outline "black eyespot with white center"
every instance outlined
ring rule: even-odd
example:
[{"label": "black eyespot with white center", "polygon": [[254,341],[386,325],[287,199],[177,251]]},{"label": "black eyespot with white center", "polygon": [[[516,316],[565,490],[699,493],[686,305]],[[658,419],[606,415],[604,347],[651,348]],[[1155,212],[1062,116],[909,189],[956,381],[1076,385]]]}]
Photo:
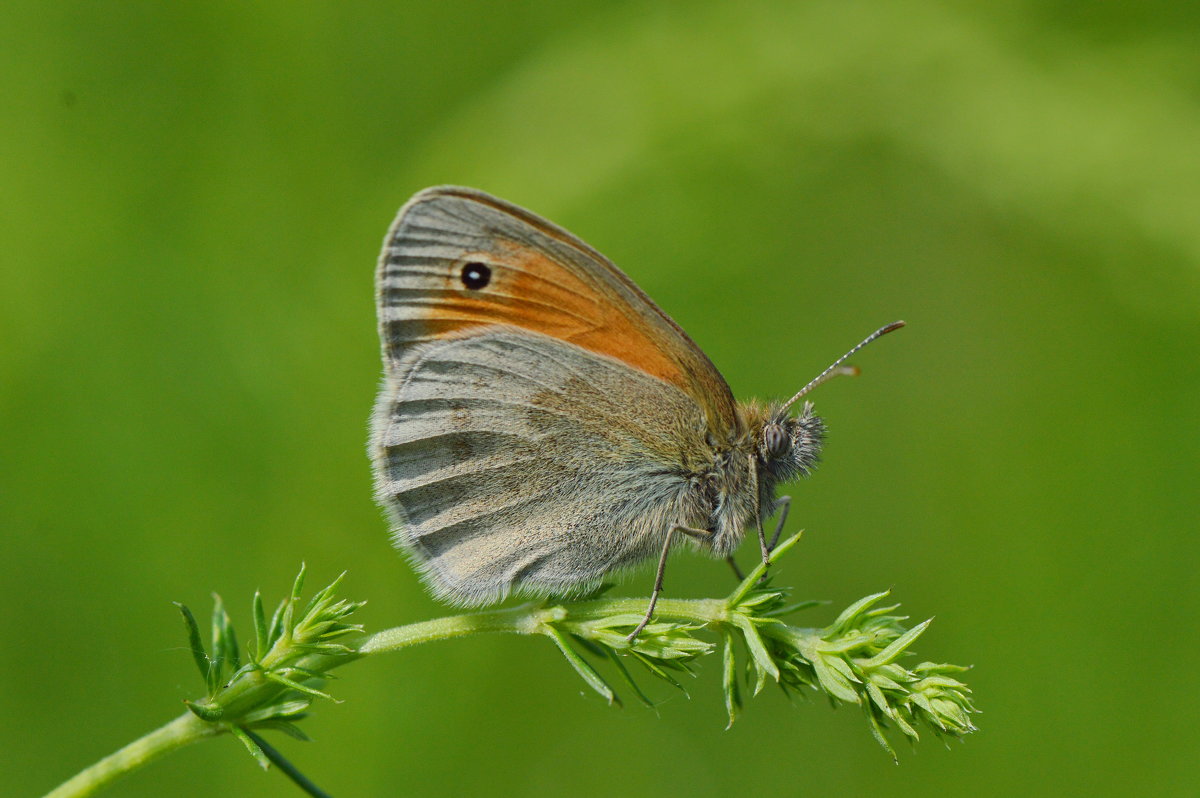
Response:
[{"label": "black eyespot with white center", "polygon": [[461,281],[466,288],[472,290],[479,290],[487,286],[490,282],[492,275],[492,270],[488,265],[480,262],[469,262],[463,266],[460,276]]}]

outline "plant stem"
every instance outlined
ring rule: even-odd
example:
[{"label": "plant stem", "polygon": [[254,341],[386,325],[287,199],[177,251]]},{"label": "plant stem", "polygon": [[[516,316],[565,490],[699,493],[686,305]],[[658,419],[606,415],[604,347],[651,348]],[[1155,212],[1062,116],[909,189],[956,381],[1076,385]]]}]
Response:
[{"label": "plant stem", "polygon": [[525,604],[515,607],[446,617],[392,628],[370,635],[357,645],[359,654],[369,654],[395,650],[424,643],[482,633],[498,632],[503,633],[532,634],[538,632],[543,621],[556,619],[561,613],[552,608],[544,608],[535,604]]},{"label": "plant stem", "polygon": [[[545,606],[540,603],[528,603],[513,607],[452,616],[395,627],[348,642],[360,656],[397,650],[425,643],[485,633],[539,634],[546,630],[545,623],[564,620],[583,621],[623,614],[642,614],[647,606],[646,598],[602,598],[560,606]],[[89,795],[126,773],[130,772],[171,751],[204,738],[224,733],[228,729],[223,722],[207,722],[189,712],[130,744],[81,772],[49,794],[46,798],[64,798]],[[725,599],[664,599],[657,604],[655,618],[704,625],[728,620],[729,607]],[[257,705],[263,691],[279,692],[283,688],[266,680],[260,674],[250,674],[225,694],[225,706],[234,716],[241,705]],[[316,670],[323,670],[345,664],[353,658],[314,655],[300,662]],[[815,630],[791,630],[796,634]]]},{"label": "plant stem", "polygon": [[[534,602],[510,608],[453,616],[391,628],[368,636],[356,647],[362,655],[391,651],[424,643],[482,633],[536,634],[542,631],[542,623],[564,619],[583,620],[627,613],[640,614],[646,610],[647,598],[615,598],[571,603],[568,609],[554,606],[544,607]],[[702,624],[723,620],[728,613],[725,600],[702,599],[698,600],[660,599],[656,609],[656,618],[679,620]]]},{"label": "plant stem", "polygon": [[[727,620],[729,603],[723,599],[682,599],[660,598],[656,606],[654,616],[656,620],[674,620],[702,625]],[[648,603],[648,598],[606,598],[569,604],[569,617],[574,620],[585,620],[622,614],[644,614]]]},{"label": "plant stem", "polygon": [[221,727],[203,721],[190,712],[186,712],[175,719],[129,744],[80,772],[48,794],[46,798],[73,798],[92,794],[129,772],[133,771],[164,755],[184,746],[221,733]]}]

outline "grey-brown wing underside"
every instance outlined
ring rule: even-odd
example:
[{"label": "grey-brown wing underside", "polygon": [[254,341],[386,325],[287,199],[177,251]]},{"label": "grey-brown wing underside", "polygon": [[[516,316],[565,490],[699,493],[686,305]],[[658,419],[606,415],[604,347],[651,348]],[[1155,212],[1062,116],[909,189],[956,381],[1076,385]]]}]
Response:
[{"label": "grey-brown wing underside", "polygon": [[606,573],[654,554],[672,525],[703,522],[687,453],[703,445],[706,426],[703,410],[679,389],[608,358],[547,336],[513,328],[492,327],[471,336],[421,345],[401,362],[390,361],[373,419],[372,452],[378,498],[392,516],[394,541],[410,555],[437,596],[466,605],[489,603],[517,588],[539,593],[562,594],[595,586]]}]

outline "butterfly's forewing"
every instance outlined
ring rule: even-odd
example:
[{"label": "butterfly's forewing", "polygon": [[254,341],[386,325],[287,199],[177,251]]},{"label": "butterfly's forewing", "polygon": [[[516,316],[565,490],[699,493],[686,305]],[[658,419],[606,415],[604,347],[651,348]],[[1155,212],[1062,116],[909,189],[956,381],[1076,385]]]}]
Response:
[{"label": "butterfly's forewing", "polygon": [[[476,327],[501,324],[516,326],[573,343],[589,351],[619,359],[631,367],[679,387],[704,409],[709,429],[717,440],[727,441],[741,430],[733,396],[717,369],[686,333],[610,261],[572,234],[527,211],[477,190],[442,186],[418,193],[401,211],[387,237],[379,265],[377,285],[381,332],[388,358],[400,362],[418,343],[466,333]],[[488,285],[473,291],[464,284],[463,269],[477,262],[490,270]]]}]

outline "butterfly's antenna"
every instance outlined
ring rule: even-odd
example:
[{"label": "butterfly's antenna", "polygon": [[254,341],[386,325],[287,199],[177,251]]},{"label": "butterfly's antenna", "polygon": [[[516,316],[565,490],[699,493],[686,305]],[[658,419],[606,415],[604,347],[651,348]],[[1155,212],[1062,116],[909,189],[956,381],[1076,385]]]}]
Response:
[{"label": "butterfly's antenna", "polygon": [[843,374],[857,375],[858,371],[855,367],[841,367],[845,361],[867,345],[884,335],[905,326],[905,321],[895,321],[878,329],[846,353],[805,386],[776,411],[779,416],[783,416],[787,411],[789,407],[820,385],[834,377]]}]

